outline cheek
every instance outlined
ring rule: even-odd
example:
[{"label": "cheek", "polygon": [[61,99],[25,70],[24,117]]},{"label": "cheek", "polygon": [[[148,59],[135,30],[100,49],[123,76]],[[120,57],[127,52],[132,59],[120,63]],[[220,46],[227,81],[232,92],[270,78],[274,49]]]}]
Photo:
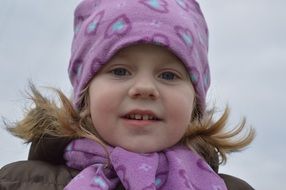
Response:
[{"label": "cheek", "polygon": [[112,122],[116,116],[118,116],[119,112],[118,112],[123,95],[122,92],[119,87],[114,87],[110,88],[110,84],[106,84],[106,82],[104,85],[93,83],[96,84],[92,89],[91,87],[89,92],[90,94],[90,110],[91,116],[93,123],[96,128],[101,126],[102,124],[106,125],[108,123]]},{"label": "cheek", "polygon": [[185,98],[187,97],[183,96],[179,96],[177,100],[172,102],[169,106],[170,106],[171,110],[169,113],[168,117],[170,118],[170,124],[169,137],[173,139],[175,141],[172,143],[177,143],[184,135],[186,131],[191,120],[191,116],[193,108],[192,97]]},{"label": "cheek", "polygon": [[107,91],[103,88],[101,89],[95,90],[95,89],[90,91],[90,100],[89,98],[90,104],[90,111],[93,122],[96,121],[98,122],[102,120],[106,117],[106,113],[111,113],[109,112],[113,109],[112,98],[111,96],[110,98],[111,93],[105,92]]},{"label": "cheek", "polygon": [[189,124],[189,123],[191,120],[192,110],[193,112],[194,106],[193,102],[194,98],[194,94],[187,91],[187,92],[182,91],[184,92],[176,94],[175,94],[170,101],[169,106],[169,110],[171,110],[172,114],[171,116],[179,122],[185,123]]},{"label": "cheek", "polygon": [[108,134],[110,134],[110,129],[106,126],[109,126],[109,123],[113,121],[113,120],[110,113],[112,109],[111,102],[107,101],[109,100],[109,98],[105,96],[103,97],[100,93],[96,95],[91,97],[90,100],[90,109],[91,119],[94,127],[101,138],[105,140],[108,138]]}]

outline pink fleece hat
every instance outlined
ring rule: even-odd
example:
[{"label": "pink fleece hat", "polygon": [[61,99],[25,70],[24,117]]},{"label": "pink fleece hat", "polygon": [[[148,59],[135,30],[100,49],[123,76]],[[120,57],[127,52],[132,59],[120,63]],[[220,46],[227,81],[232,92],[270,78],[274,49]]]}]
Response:
[{"label": "pink fleece hat", "polygon": [[191,80],[195,89],[199,106],[201,113],[205,110],[206,102],[206,94],[210,84],[210,74],[208,62],[208,29],[204,17],[198,4],[195,0],[83,0],[77,7],[75,11],[74,28],[74,37],[72,45],[72,53],[68,70],[71,82],[74,89],[73,100],[74,105],[78,108],[81,106],[80,97],[83,91],[99,69],[119,50],[132,44],[141,43],[150,43],[162,46],[167,48],[181,59],[190,75]]}]

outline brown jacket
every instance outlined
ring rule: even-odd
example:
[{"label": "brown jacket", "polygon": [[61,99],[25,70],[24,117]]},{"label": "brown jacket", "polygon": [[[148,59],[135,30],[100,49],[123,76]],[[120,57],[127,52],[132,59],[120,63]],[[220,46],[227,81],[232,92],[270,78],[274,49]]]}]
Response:
[{"label": "brown jacket", "polygon": [[[64,149],[71,139],[46,138],[40,142],[33,142],[30,150],[29,157],[27,161],[21,161],[9,164],[0,169],[0,190],[62,190],[71,179],[77,175],[79,171],[69,168],[64,165],[65,162],[62,156]],[[224,180],[229,190],[253,190],[253,188],[244,181],[229,175],[219,174]],[[218,164],[210,164],[216,172],[218,168]],[[124,190],[124,188],[120,183],[116,190]]]}]

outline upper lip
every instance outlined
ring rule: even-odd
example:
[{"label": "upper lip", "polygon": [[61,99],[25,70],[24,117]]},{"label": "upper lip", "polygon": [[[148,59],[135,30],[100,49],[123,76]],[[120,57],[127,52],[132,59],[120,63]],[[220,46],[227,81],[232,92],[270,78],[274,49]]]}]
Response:
[{"label": "upper lip", "polygon": [[149,110],[134,109],[130,111],[123,115],[123,117],[126,117],[128,115],[133,115],[131,114],[137,115],[135,114],[142,115],[147,115],[152,116],[158,120],[162,120],[157,114],[150,110]]}]

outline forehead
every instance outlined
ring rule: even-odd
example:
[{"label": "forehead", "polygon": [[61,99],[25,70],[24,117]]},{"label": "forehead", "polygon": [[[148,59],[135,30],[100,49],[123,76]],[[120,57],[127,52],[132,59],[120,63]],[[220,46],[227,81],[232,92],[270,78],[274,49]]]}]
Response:
[{"label": "forehead", "polygon": [[167,48],[159,45],[151,44],[132,44],[134,45],[130,45],[119,50],[113,57],[118,57],[135,58],[144,57],[148,56],[155,59],[165,59],[170,61],[170,60],[178,62],[181,62],[181,60],[171,51]]}]

